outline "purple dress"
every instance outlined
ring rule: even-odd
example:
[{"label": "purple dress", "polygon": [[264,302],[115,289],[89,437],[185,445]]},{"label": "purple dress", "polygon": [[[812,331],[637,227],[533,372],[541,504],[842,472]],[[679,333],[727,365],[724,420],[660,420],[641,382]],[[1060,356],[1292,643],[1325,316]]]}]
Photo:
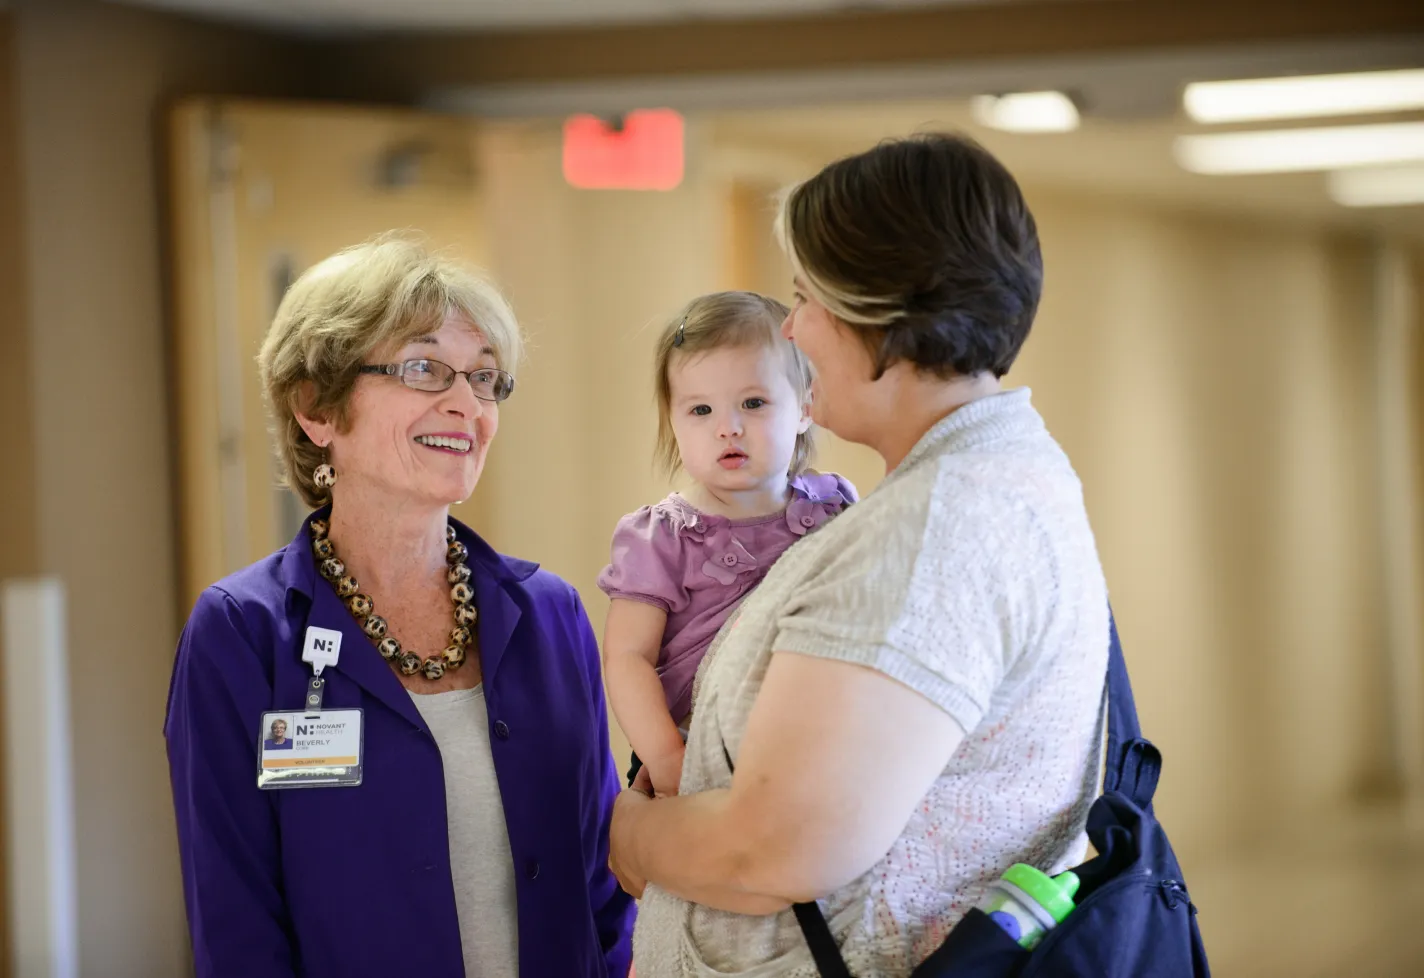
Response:
[{"label": "purple dress", "polygon": [[599,576],[598,585],[609,597],[640,601],[663,609],[668,617],[656,667],[671,715],[680,725],[690,712],[693,681],[699,662],[724,621],[789,546],[856,500],[856,491],[848,481],[835,474],[804,474],[790,480],[794,498],[782,513],[740,520],[701,513],[675,492],[657,504],[640,509],[620,519],[611,543],[611,561]]}]

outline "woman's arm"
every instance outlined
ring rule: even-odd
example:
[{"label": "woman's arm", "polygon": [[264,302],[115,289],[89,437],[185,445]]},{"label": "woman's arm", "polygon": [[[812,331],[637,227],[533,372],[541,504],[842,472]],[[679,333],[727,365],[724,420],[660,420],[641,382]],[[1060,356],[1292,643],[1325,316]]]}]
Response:
[{"label": "woman's arm", "polygon": [[201,596],[180,639],[171,685],[165,729],[195,972],[198,978],[245,978],[252,975],[295,978],[296,954],[290,939],[291,926],[283,895],[277,822],[270,794],[256,788],[258,716],[271,705],[268,682],[243,626],[236,604],[223,592],[210,589]]},{"label": "woman's arm", "polygon": [[684,743],[668,710],[664,691],[655,669],[667,620],[667,612],[649,603],[616,597],[611,602],[605,626],[604,647],[604,665],[609,698],[620,726],[633,748],[649,771],[655,791],[661,795],[676,795],[680,781]]},{"label": "woman's arm", "polygon": [[735,912],[763,900],[801,902],[823,896],[861,876],[885,855],[965,736],[958,723],[926,697],[875,670],[841,661],[791,653],[775,654],[747,723],[730,788],[657,801],[629,789],[615,806],[611,839],[614,869],[625,884],[640,892],[642,881],[651,882],[686,900]]},{"label": "woman's arm", "polygon": [[585,872],[595,926],[610,978],[623,978],[630,968],[632,955],[631,934],[635,909],[631,898],[620,887],[609,866],[609,828],[614,802],[619,793],[621,779],[609,747],[607,713],[599,666],[599,650],[593,630],[577,592],[570,588],[575,628],[580,654],[589,678],[592,726],[584,733],[597,747],[590,754],[595,769],[587,780],[590,787],[582,820],[586,858]]}]

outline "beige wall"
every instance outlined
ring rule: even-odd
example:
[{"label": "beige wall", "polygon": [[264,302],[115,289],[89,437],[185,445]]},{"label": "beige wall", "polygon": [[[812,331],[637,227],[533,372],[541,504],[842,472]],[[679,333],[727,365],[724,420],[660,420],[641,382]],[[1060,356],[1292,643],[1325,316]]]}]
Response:
[{"label": "beige wall", "polygon": [[1315,233],[1041,194],[1034,196],[1046,253],[1047,287],[1041,317],[1014,380],[1027,384],[1082,476],[1148,733],[1160,743],[1168,760],[1161,804],[1183,856],[1203,858],[1230,845],[1259,841],[1293,816],[1341,809],[1383,777],[1384,653],[1378,628],[1379,529],[1374,522],[1375,459],[1372,415],[1369,269],[1362,244]]},{"label": "beige wall", "polygon": [[170,464],[158,123],[164,98],[191,90],[301,93],[304,59],[300,46],[97,3],[49,1],[22,4],[14,11],[24,253],[13,267],[25,272],[31,364],[38,570],[61,576],[68,586],[79,872],[79,931],[84,975],[155,978],[186,973],[187,943],[161,728],[176,631],[174,544]]}]

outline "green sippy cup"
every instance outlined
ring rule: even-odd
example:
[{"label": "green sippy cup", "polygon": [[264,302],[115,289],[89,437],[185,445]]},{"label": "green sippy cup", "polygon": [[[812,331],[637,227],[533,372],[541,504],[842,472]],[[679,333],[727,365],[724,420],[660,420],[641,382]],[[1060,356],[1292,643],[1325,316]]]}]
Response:
[{"label": "green sippy cup", "polygon": [[1031,950],[1038,945],[1047,932],[1063,921],[1074,908],[1073,898],[1081,883],[1071,870],[1052,877],[1029,865],[1020,863],[1010,867],[999,880],[992,883],[977,906],[1023,948]]}]

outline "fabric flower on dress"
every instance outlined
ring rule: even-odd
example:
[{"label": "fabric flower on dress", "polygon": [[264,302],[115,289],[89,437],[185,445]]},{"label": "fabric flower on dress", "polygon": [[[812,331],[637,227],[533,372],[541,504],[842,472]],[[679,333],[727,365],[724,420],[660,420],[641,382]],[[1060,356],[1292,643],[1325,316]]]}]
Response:
[{"label": "fabric flower on dress", "polygon": [[792,484],[796,498],[787,506],[785,517],[789,527],[797,536],[802,536],[820,526],[852,502],[840,488],[840,483],[836,476],[827,474],[814,474],[801,476]]},{"label": "fabric flower on dress", "polygon": [[835,513],[826,504],[804,497],[799,497],[789,504],[786,511],[786,521],[793,533],[802,536],[826,522]]},{"label": "fabric flower on dress", "polygon": [[676,535],[690,538],[703,543],[709,530],[708,520],[687,504],[676,505],[665,503],[656,507],[659,514],[670,526]]},{"label": "fabric flower on dress", "polygon": [[759,566],[752,554],[731,534],[729,526],[724,523],[707,535],[706,544],[710,555],[700,568],[709,577],[724,585],[734,584],[740,575],[754,572]]}]

